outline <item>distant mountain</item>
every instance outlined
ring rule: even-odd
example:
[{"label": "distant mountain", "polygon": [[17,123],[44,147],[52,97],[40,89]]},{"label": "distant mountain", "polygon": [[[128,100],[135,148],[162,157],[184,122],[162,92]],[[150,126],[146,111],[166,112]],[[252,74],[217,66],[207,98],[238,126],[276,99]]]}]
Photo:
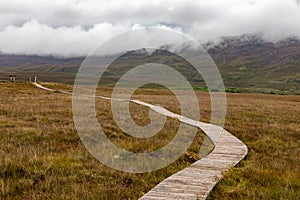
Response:
[{"label": "distant mountain", "polygon": [[276,43],[266,42],[257,37],[251,37],[247,39],[235,37],[236,38],[224,38],[222,42],[217,45],[210,47],[208,51],[218,66],[222,74],[227,87],[235,87],[261,89],[261,88],[276,89],[282,91],[291,91],[296,93],[300,93],[300,41],[296,39],[288,39]]},{"label": "distant mountain", "polygon": [[74,58],[66,58],[50,56],[27,55],[12,55],[0,54],[0,67],[15,66],[34,66],[47,64],[54,65],[77,65],[81,63],[82,62],[84,58],[80,57]]},{"label": "distant mountain", "polygon": [[[204,46],[217,65],[223,77],[226,88],[235,88],[235,90],[259,91],[264,92],[289,93],[300,93],[300,41],[296,39],[291,38],[278,42],[267,42],[257,36],[245,36],[236,37],[226,37],[216,44],[207,42]],[[51,56],[21,55],[0,55],[0,80],[1,74],[14,73],[19,73],[21,77],[27,74],[38,74],[48,81],[55,81],[72,83],[76,72],[84,59],[83,57],[71,58],[60,58]],[[118,79],[124,72],[133,67],[146,62],[154,62],[161,59],[161,63],[171,65],[183,74],[197,87],[206,87],[200,76],[192,70],[191,66],[183,60],[165,51],[156,51],[151,56],[138,52],[129,52],[113,63],[111,68],[106,71],[105,75],[110,83]],[[68,77],[67,79],[62,77]]]}]

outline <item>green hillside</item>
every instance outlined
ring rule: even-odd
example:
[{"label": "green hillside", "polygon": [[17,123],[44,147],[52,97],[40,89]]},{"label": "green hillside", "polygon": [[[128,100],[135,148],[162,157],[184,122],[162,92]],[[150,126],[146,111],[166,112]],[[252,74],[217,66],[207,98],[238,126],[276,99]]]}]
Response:
[{"label": "green hillside", "polygon": [[[256,36],[243,36],[241,37],[224,38],[217,44],[208,43],[204,45],[207,50],[217,65],[223,78],[226,87],[228,91],[237,92],[252,92],[279,93],[283,94],[287,93],[300,94],[300,41],[295,39],[287,39],[283,41],[274,43],[265,41]],[[8,74],[16,74],[18,80],[27,80],[31,77],[37,75],[41,81],[67,83],[72,84],[77,71],[84,58],[58,58],[51,56],[46,57],[21,55],[0,55],[0,79],[7,79]],[[111,65],[105,73],[101,83],[108,85],[112,85],[119,77],[130,69],[140,64],[152,62],[164,64],[173,67],[184,75],[192,84],[196,88],[205,88],[206,86],[201,76],[195,71],[193,67],[183,59],[178,56],[162,50],[158,50],[150,55],[142,51],[129,52],[118,59]]]}]

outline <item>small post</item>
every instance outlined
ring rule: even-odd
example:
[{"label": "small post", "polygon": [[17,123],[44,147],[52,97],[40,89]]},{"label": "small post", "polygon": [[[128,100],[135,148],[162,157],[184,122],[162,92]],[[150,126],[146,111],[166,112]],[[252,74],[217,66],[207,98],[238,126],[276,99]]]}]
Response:
[{"label": "small post", "polygon": [[14,75],[10,75],[9,77],[11,82],[15,82],[16,80],[16,76]]},{"label": "small post", "polygon": [[34,81],[36,84],[37,80],[37,76],[36,75]]}]

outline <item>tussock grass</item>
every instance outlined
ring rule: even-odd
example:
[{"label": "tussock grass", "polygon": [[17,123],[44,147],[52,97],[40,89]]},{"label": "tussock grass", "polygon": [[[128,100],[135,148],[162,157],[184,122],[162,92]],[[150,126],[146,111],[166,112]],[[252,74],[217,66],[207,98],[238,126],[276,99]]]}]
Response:
[{"label": "tussock grass", "polygon": [[[198,151],[204,135],[200,132],[188,152],[172,165],[158,171],[144,174],[129,174],[113,170],[101,164],[89,154],[82,144],[74,128],[71,106],[71,97],[63,94],[44,91],[23,83],[2,83],[0,87],[1,94],[0,103],[0,198],[6,199],[137,199],[165,178],[194,162],[198,157]],[[300,199],[300,172],[299,168],[300,160],[300,129],[299,125],[300,113],[300,96],[289,96],[254,94],[228,94],[228,108],[225,128],[244,142],[249,147],[249,152],[245,160],[236,167],[229,171],[212,192],[209,199]],[[178,126],[178,122],[168,119],[165,127],[156,137],[145,140],[138,140],[123,133],[112,120],[108,101],[97,100],[98,118],[110,139],[119,146],[135,152],[147,152],[158,148],[167,143],[174,135]],[[144,89],[136,92],[134,98],[161,105],[173,111],[178,112],[178,103],[169,91]],[[144,125],[149,122],[148,109],[135,105],[130,105],[133,117],[137,124]],[[209,93],[197,92],[200,102],[202,121],[208,121],[210,114]],[[71,91],[71,86],[50,84],[49,87],[57,88]],[[100,88],[98,94],[109,95],[111,88]]]},{"label": "tussock grass", "polygon": [[208,199],[300,199],[300,128],[299,124],[300,116],[300,96],[294,96],[267,95],[259,94],[228,94],[228,109],[227,118],[225,126],[228,130],[244,142],[249,147],[249,152],[246,159],[228,173],[225,176],[215,188]]},{"label": "tussock grass", "polygon": [[[63,94],[49,92],[38,89],[27,83],[1,83],[0,88],[1,92],[0,107],[0,199],[136,199],[148,191],[162,180],[199,159],[198,154],[204,135],[199,131],[190,149],[180,159],[169,166],[155,172],[140,174],[132,174],[116,171],[102,164],[91,156],[82,144],[73,123],[71,104],[71,96]],[[164,128],[153,138],[139,140],[129,136],[121,131],[114,122],[109,111],[109,100],[97,100],[97,116],[108,137],[118,146],[134,152],[145,152],[152,151],[168,143],[176,133],[179,124],[176,120],[168,119]],[[135,122],[142,125],[149,123],[148,110],[136,105],[129,105]],[[69,85],[50,85],[62,89],[71,90]],[[111,89],[99,89],[105,95],[110,93]],[[150,99],[156,95],[147,94],[143,97]]]}]

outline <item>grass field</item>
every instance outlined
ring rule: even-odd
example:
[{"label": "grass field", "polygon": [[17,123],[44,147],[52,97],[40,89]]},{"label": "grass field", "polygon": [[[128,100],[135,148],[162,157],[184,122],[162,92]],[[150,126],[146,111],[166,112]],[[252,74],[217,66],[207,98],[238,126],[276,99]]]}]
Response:
[{"label": "grass field", "polygon": [[[141,174],[130,174],[117,171],[103,165],[89,154],[82,144],[73,124],[71,104],[71,96],[39,90],[28,83],[0,83],[1,96],[0,101],[0,199],[7,199],[137,199],[165,178],[194,162],[199,159],[198,152],[204,136],[199,130],[194,142],[186,153],[177,161],[165,168],[154,172]],[[300,96],[289,96],[254,94],[228,94],[228,110],[225,128],[244,142],[249,147],[249,154],[238,166],[227,173],[211,194],[209,199],[300,199],[300,193],[300,129],[299,125],[300,113]],[[122,132],[112,120],[108,101],[102,100],[97,100],[98,118],[108,137],[116,144],[123,148],[136,152],[144,152],[153,150],[162,146],[172,139],[179,125],[177,121],[168,119],[164,128],[156,137],[141,140],[130,137]],[[179,112],[178,103],[170,92],[164,90],[142,89],[135,93],[134,98],[159,104],[173,111]],[[202,120],[207,122],[210,116],[209,99],[209,94],[204,92],[197,92],[200,104]],[[148,123],[147,109],[136,105],[131,105],[130,109],[137,124],[144,125]],[[50,84],[49,86],[71,91],[71,86]],[[98,92],[103,95],[109,95],[111,90],[107,88],[101,88]]]}]

